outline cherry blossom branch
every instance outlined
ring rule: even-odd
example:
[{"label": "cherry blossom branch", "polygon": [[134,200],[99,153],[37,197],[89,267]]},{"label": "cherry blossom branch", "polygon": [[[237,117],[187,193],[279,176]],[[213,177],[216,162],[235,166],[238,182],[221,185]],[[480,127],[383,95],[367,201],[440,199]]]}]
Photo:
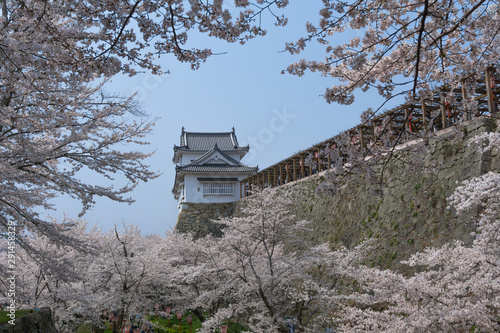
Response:
[{"label": "cherry blossom branch", "polygon": [[426,0],[424,2],[424,8],[422,14],[420,29],[419,28],[418,34],[416,50],[417,54],[416,55],[416,61],[415,66],[414,81],[412,90],[413,96],[414,97],[416,96],[417,82],[418,84],[419,69],[421,53],[422,43],[422,36],[425,30],[425,24],[426,18],[428,14],[429,2],[430,1]]},{"label": "cherry blossom branch", "polygon": [[438,36],[437,36],[429,46],[432,46],[445,37],[461,27],[461,26],[470,15],[471,15],[488,0],[479,0],[481,1],[477,2],[475,6],[474,6],[457,21],[455,25]]}]

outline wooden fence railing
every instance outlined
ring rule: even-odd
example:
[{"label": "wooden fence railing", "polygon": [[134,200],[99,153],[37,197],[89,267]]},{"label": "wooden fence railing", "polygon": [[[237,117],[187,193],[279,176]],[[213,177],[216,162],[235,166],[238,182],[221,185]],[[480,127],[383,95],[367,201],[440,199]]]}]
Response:
[{"label": "wooden fence railing", "polygon": [[[477,117],[496,113],[499,107],[500,85],[495,82],[495,75],[500,79],[500,73],[496,75],[498,67],[489,67],[481,80],[474,82],[471,75],[462,80],[461,88],[452,91],[444,89],[435,92],[431,98],[421,99],[416,102],[404,104],[378,115],[359,125],[300,152],[266,168],[251,176],[240,181],[240,197],[245,197],[251,195],[250,189],[257,187],[261,189],[283,185],[312,175],[319,172],[335,167],[329,154],[323,153],[336,145],[342,135],[348,135],[354,144],[364,148],[369,144],[380,141],[381,133],[401,137],[406,141],[412,140],[421,136],[424,132],[441,130],[453,126],[457,123]],[[465,101],[473,101],[478,104],[473,113]],[[475,88],[472,92],[467,87],[471,87],[474,83]],[[306,159],[312,159],[314,163],[306,163]],[[401,136],[402,131],[407,135]],[[380,130],[383,125],[384,129]]]}]

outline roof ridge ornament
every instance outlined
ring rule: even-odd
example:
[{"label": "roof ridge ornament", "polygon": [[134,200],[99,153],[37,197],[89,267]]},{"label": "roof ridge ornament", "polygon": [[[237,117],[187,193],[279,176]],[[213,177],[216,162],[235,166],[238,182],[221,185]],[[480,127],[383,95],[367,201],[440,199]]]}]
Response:
[{"label": "roof ridge ornament", "polygon": [[235,133],[235,129],[233,125],[231,135],[231,140],[233,144],[233,148],[237,148],[238,146],[238,144]]}]

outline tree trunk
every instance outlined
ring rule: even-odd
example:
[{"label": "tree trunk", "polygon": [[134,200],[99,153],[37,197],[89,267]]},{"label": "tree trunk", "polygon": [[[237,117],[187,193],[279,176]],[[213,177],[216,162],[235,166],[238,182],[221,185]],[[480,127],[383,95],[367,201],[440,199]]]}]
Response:
[{"label": "tree trunk", "polygon": [[197,308],[198,309],[193,309],[192,311],[195,316],[201,321],[199,322],[204,322],[205,320],[204,315],[203,317],[203,313],[201,309]]}]

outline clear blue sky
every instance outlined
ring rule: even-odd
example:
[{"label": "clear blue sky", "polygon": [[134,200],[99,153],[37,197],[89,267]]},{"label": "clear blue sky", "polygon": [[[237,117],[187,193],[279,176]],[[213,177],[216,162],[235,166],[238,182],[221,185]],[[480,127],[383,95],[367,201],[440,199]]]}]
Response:
[{"label": "clear blue sky", "polygon": [[[286,42],[296,41],[300,36],[305,34],[305,23],[309,21],[317,23],[321,0],[295,0],[285,9],[289,20],[287,27],[274,27],[272,19],[269,15],[263,21],[263,25],[268,31],[267,36],[252,40],[245,45],[229,44],[203,36],[191,36],[192,44],[211,48],[214,53],[225,53],[210,58],[196,71],[190,70],[189,65],[177,63],[171,56],[160,59],[163,69],[171,73],[160,77],[144,74],[133,77],[116,77],[107,90],[127,95],[137,91],[145,112],[160,119],[148,139],[152,145],[140,148],[157,152],[147,162],[153,169],[161,172],[163,176],[141,185],[129,195],[137,201],[131,205],[115,203],[106,199],[98,199],[96,206],[83,217],[90,223],[102,225],[105,230],[123,222],[138,225],[145,234],[156,233],[163,234],[166,230],[175,226],[178,214],[177,205],[171,192],[174,180],[173,145],[178,144],[182,125],[189,131],[230,131],[234,125],[240,145],[250,144],[250,153],[241,161],[251,166],[257,165],[262,169],[314,144],[358,124],[360,113],[370,107],[376,108],[381,102],[373,93],[359,94],[356,102],[349,106],[330,105],[320,96],[333,81],[313,72],[299,78],[280,72],[290,64],[303,58],[323,60],[326,54],[321,46],[313,45],[304,54],[293,56],[282,51]],[[56,217],[77,215],[80,208],[77,203],[65,198],[59,198],[56,202],[59,210],[48,213]]]}]

